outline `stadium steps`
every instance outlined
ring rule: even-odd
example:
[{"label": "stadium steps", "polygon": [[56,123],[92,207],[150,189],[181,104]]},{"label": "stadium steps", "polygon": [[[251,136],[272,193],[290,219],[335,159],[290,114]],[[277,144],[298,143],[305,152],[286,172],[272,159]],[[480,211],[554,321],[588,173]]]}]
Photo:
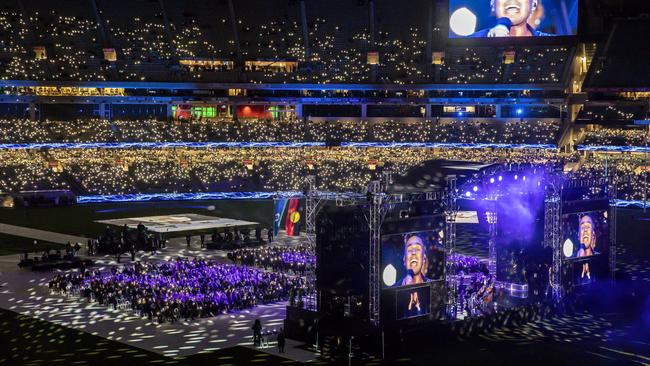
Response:
[{"label": "stadium steps", "polygon": [[586,66],[587,70],[589,70],[592,62],[595,56],[597,49],[597,44],[595,43],[586,43],[585,46]]}]

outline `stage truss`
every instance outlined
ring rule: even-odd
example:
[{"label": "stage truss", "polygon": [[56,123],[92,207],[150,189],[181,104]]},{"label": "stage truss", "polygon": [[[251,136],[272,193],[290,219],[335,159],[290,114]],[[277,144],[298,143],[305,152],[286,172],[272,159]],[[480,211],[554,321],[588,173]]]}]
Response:
[{"label": "stage truss", "polygon": [[563,258],[561,238],[561,192],[555,183],[551,182],[547,187],[544,205],[545,212],[544,217],[544,246],[552,249],[552,264],[549,276],[549,281],[551,286],[553,298],[557,301],[561,299],[563,291],[562,288],[562,268]]},{"label": "stage truss", "polygon": [[457,290],[458,284],[456,263],[452,260],[448,260],[455,254],[456,240],[456,220],[458,211],[457,194],[457,181],[456,177],[451,176],[447,178],[446,200],[444,200],[445,206],[446,222],[444,247],[445,253],[445,268],[444,277],[446,281],[447,290],[446,309],[447,316],[452,319],[455,319],[457,315]]},{"label": "stage truss", "polygon": [[[320,191],[316,189],[316,181],[315,176],[307,176],[305,180],[306,215],[307,237],[311,247],[315,249],[316,237],[316,219],[325,202],[333,202],[338,206],[347,206],[360,205],[365,207],[365,216],[369,230],[369,310],[369,319],[373,325],[378,325],[380,320],[380,302],[381,288],[380,277],[381,255],[381,227],[386,215],[390,210],[393,204],[405,202],[442,200],[446,193],[440,192],[418,192],[390,194],[386,192],[387,188],[392,182],[392,172],[383,172],[381,180],[370,181],[364,193],[340,193]],[[446,239],[446,243],[450,242],[455,243],[455,235],[452,235],[453,239]],[[455,192],[455,177],[453,181],[454,187],[453,192]],[[309,275],[316,276],[315,271]],[[456,207],[453,215],[455,219]]]}]

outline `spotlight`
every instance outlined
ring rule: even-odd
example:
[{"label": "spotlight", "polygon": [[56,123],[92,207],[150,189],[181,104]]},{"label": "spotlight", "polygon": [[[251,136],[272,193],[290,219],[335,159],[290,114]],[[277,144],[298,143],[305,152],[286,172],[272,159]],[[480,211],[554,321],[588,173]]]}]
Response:
[{"label": "spotlight", "polygon": [[503,179],[503,177],[502,176],[498,176],[498,180],[500,183]]},{"label": "spotlight", "polygon": [[478,187],[476,186],[473,187],[473,192],[477,192],[478,191]]},{"label": "spotlight", "polygon": [[521,115],[523,114],[523,110],[522,108],[518,108],[516,111],[517,115]]},{"label": "spotlight", "polygon": [[465,191],[465,196],[468,197],[472,196],[471,195],[471,194],[468,190],[466,193]]},{"label": "spotlight", "polygon": [[386,286],[392,286],[394,285],[396,281],[397,273],[396,269],[393,265],[389,264],[389,265],[385,267],[382,277],[383,277],[383,281]]},{"label": "spotlight", "polygon": [[495,179],[494,178],[490,178],[490,182],[492,185],[495,181]]},{"label": "spotlight", "polygon": [[526,176],[523,176],[522,179],[524,182],[526,180]]},{"label": "spotlight", "polygon": [[518,180],[518,175],[515,174],[514,177],[515,180]]},{"label": "spotlight", "polygon": [[477,16],[464,6],[452,13],[449,24],[452,31],[456,34],[460,36],[467,36],[475,32],[477,21]]}]

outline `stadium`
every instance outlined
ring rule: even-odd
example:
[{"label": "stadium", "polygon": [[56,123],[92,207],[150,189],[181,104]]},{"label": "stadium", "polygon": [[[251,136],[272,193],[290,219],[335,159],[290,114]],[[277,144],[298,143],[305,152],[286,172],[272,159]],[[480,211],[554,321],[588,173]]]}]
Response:
[{"label": "stadium", "polygon": [[649,235],[650,113],[650,45],[642,38],[650,33],[650,4],[644,1],[598,0],[235,0],[191,1],[171,0],[8,0],[0,3],[0,315],[2,323],[0,365],[69,364],[304,364],[501,364],[540,363],[647,364],[650,356],[650,255],[645,238]]}]

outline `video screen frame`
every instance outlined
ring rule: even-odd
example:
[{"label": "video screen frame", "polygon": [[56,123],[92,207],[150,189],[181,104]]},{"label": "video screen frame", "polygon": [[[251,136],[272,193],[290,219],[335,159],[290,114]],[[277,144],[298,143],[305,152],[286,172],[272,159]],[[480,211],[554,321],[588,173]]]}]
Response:
[{"label": "video screen frame", "polygon": [[[402,320],[430,316],[431,311],[432,288],[431,283],[408,286],[403,286],[395,290],[395,298],[396,320]],[[413,294],[418,294],[415,298]],[[415,304],[417,302],[419,307]]]},{"label": "video screen frame", "polygon": [[[432,278],[428,271],[436,265],[444,266],[444,228],[432,229],[385,234],[381,238],[381,255],[382,289],[401,288],[442,280],[442,273],[439,273],[440,277]],[[400,264],[398,266],[395,259],[389,260],[386,254],[390,250],[386,247],[399,238],[402,247]],[[391,285],[386,284],[385,276],[388,265],[393,265],[395,272],[395,282]],[[410,274],[408,271],[406,261],[408,260],[415,260],[416,273]],[[415,276],[421,276],[421,283],[413,277]],[[441,259],[434,262],[433,259]],[[410,247],[414,249],[409,251]]]},{"label": "video screen frame", "polygon": [[[564,266],[568,267],[568,273],[571,277],[568,282],[574,287],[589,285],[611,277],[610,269],[608,264],[611,246],[610,226],[610,209],[603,207],[597,208],[593,207],[588,210],[579,211],[573,210],[562,215],[562,249]],[[583,248],[583,236],[589,240]],[[576,239],[577,230],[577,248],[571,239]],[[567,233],[567,226],[571,227]]]}]

